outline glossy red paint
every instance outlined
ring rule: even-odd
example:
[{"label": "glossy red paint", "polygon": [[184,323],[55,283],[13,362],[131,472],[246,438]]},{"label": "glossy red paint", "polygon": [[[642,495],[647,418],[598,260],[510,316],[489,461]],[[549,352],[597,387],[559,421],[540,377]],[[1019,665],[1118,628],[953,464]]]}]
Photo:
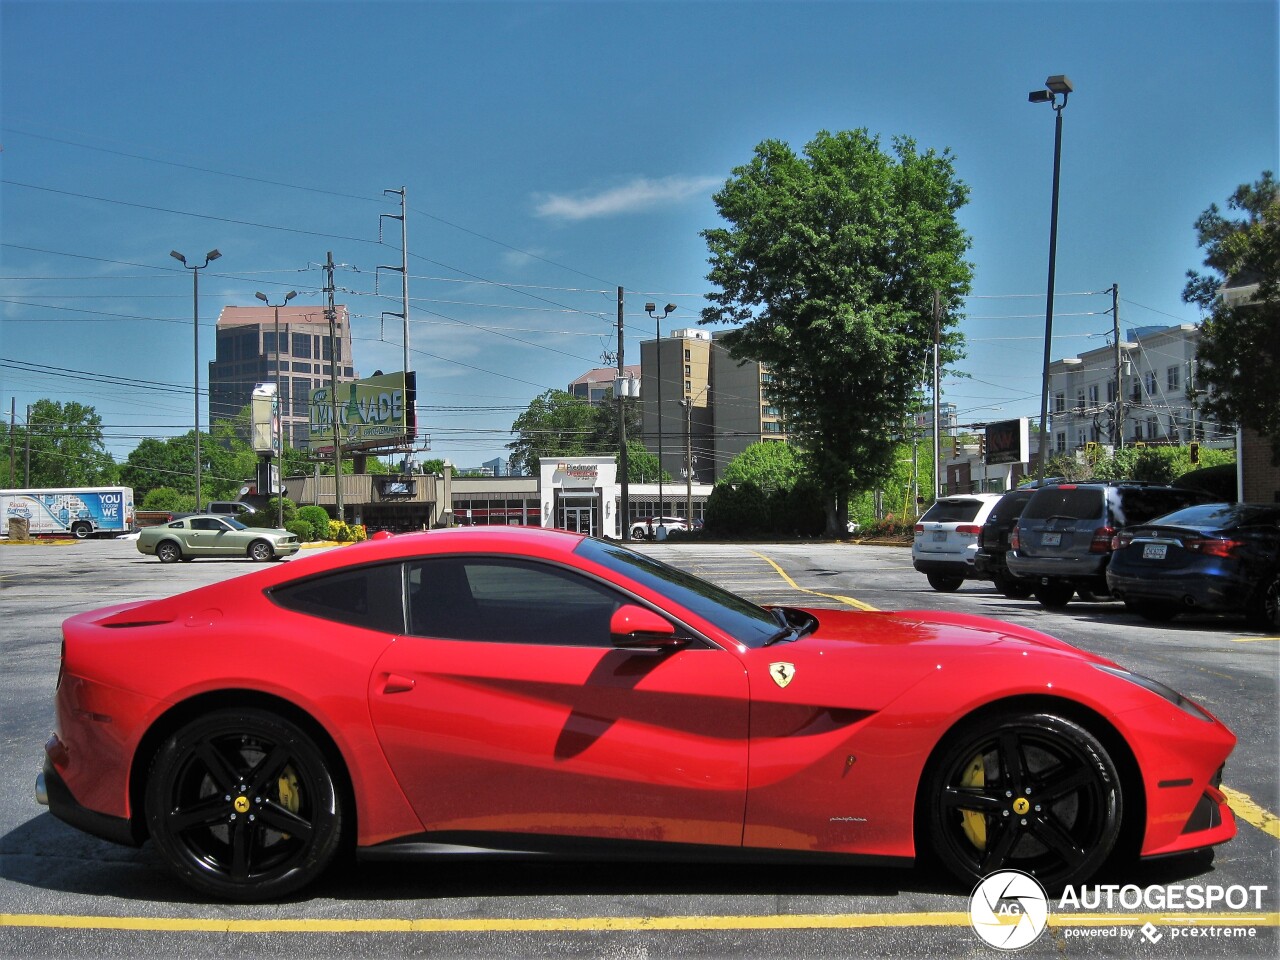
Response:
[{"label": "glossy red paint", "polygon": [[[1234,834],[1234,820],[1222,801],[1217,824],[1202,832],[1185,829],[1201,797],[1222,800],[1210,784],[1236,740],[1216,718],[1179,707],[1138,684],[1097,669],[1110,662],[1031,630],[978,617],[922,612],[807,611],[818,623],[807,637],[752,647],[652,586],[575,552],[583,538],[564,532],[490,527],[397,536],[303,558],[168,599],[106,608],[66,620],[63,672],[56,696],[56,744],[49,761],[80,808],[140,828],[137,800],[159,739],[180,720],[210,703],[276,705],[328,744],[354,799],[359,844],[365,847],[422,834],[622,840],[910,858],[916,854],[920,789],[939,744],[964,720],[1001,703],[1062,709],[1131,751],[1143,793],[1142,853],[1154,855],[1221,842]],[[465,641],[380,631],[293,612],[272,601],[271,589],[361,565],[456,554],[519,557],[575,570],[611,585],[622,603],[649,605],[690,641],[679,650]]]}]

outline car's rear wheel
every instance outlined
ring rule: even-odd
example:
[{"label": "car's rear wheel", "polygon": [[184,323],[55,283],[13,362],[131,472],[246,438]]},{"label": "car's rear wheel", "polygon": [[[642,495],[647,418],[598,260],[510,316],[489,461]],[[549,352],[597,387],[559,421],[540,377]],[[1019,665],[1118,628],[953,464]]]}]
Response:
[{"label": "car's rear wheel", "polygon": [[75,523],[70,530],[75,539],[82,540],[88,539],[91,536],[93,527],[90,523]]},{"label": "car's rear wheel", "polygon": [[277,715],[258,709],[216,710],[178,729],[162,745],[152,762],[146,787],[145,808],[150,835],[170,869],[186,883],[205,893],[232,901],[259,901],[287,896],[319,877],[339,849],[343,822],[342,793],[337,789],[325,755],[301,728]]},{"label": "car's rear wheel", "polygon": [[1071,585],[1052,582],[1051,583],[1038,585],[1033,590],[1034,595],[1039,603],[1047,609],[1061,609],[1069,603],[1076,591]]},{"label": "car's rear wheel", "polygon": [[177,543],[171,540],[165,540],[157,545],[155,551],[157,558],[163,563],[172,563],[176,562],[182,558],[181,550]]},{"label": "car's rear wheel", "polygon": [[1280,572],[1262,584],[1251,606],[1249,613],[1251,623],[1259,629],[1280,632]]},{"label": "car's rear wheel", "polygon": [[251,559],[257,562],[265,562],[271,560],[274,555],[274,550],[269,542],[262,540],[255,540],[250,545],[248,549],[248,554]]},{"label": "car's rear wheel", "polygon": [[927,579],[931,587],[935,590],[941,592],[953,592],[959,589],[963,582],[963,577],[932,573],[928,573]]},{"label": "car's rear wheel", "polygon": [[1162,602],[1125,600],[1125,608],[1150,622],[1161,623],[1172,621],[1180,612],[1178,607],[1172,602]]},{"label": "car's rear wheel", "polygon": [[926,818],[931,849],[948,869],[967,883],[974,883],[996,870],[1017,869],[1033,875],[1049,889],[1084,882],[1108,858],[1119,836],[1124,809],[1118,770],[1102,743],[1085,728],[1066,718],[1046,713],[1016,714],[994,715],[966,726],[947,738],[925,781],[927,793],[919,809]]},{"label": "car's rear wheel", "polygon": [[1027,581],[1008,574],[997,574],[994,578],[994,585],[997,590],[1006,597],[1012,599],[1023,599],[1029,597],[1032,593],[1033,585]]}]

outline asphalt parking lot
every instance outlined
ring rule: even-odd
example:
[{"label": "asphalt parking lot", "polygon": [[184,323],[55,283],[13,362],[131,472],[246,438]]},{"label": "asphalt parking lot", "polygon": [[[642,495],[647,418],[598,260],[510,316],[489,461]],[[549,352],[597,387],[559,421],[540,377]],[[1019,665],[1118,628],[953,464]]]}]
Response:
[{"label": "asphalt parking lot", "polygon": [[[135,851],[92,839],[54,820],[31,796],[49,727],[62,618],[111,602],[164,596],[255,569],[248,561],[209,561],[163,566],[127,542],[101,541],[62,547],[0,547],[0,640],[4,653],[0,734],[0,956],[266,957],[284,953],[315,957],[414,956],[451,957],[719,957],[992,956],[969,928],[969,896],[924,870],[869,870],[865,868],[461,861],[363,862],[329,876],[303,900],[245,907],[202,901],[170,880],[148,846]],[[826,607],[961,610],[1032,625],[1182,690],[1216,712],[1241,738],[1224,778],[1241,819],[1239,836],[1215,854],[1141,865],[1125,876],[1100,879],[1118,886],[1110,909],[1056,911],[1044,936],[1021,952],[1027,956],[1275,956],[1280,913],[1280,850],[1277,701],[1280,678],[1280,641],[1226,618],[1200,617],[1154,626],[1127,614],[1117,604],[1077,603],[1050,614],[1033,602],[1009,600],[975,582],[952,594],[934,593],[901,548],[818,543],[736,545],[648,544],[641,548],[760,602]],[[1258,890],[1246,910],[1191,911],[1159,902],[1156,892],[1189,886]]]}]

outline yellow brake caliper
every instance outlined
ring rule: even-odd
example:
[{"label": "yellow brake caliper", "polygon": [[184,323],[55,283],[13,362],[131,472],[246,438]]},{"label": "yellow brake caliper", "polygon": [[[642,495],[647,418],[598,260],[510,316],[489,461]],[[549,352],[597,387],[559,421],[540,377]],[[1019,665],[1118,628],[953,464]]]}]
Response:
[{"label": "yellow brake caliper", "polygon": [[[298,778],[293,768],[290,766],[285,768],[278,781],[279,799],[282,805],[292,813],[298,814],[301,804],[301,796]],[[285,839],[289,838],[289,834],[283,834]]]},{"label": "yellow brake caliper", "polygon": [[[987,839],[985,815],[981,812],[962,809],[960,813],[962,818],[962,829],[969,840],[978,850],[985,850]],[[985,785],[985,768],[982,754],[978,754],[970,761],[961,778],[960,785],[964,787],[981,787]]]}]

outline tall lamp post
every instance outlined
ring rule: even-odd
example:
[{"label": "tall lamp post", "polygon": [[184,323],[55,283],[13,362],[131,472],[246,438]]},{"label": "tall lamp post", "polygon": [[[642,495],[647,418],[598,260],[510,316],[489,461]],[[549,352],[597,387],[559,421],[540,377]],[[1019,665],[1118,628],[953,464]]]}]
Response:
[{"label": "tall lamp post", "polygon": [[256,292],[255,297],[274,310],[275,370],[276,402],[277,406],[276,427],[276,450],[279,488],[276,492],[278,504],[278,528],[284,528],[283,513],[283,449],[283,398],[281,390],[281,357],[279,309],[297,296],[296,291],[291,291],[286,294],[283,302],[279,304],[270,304],[266,295],[261,292]]},{"label": "tall lamp post", "polygon": [[196,511],[201,510],[201,460],[199,427],[200,423],[199,406],[199,374],[198,283],[199,271],[222,255],[216,248],[207,253],[204,264],[197,266],[188,263],[184,255],[175,250],[169,254],[193,273],[193,324],[194,346],[194,371],[193,386],[195,439],[194,468]]},{"label": "tall lamp post", "polygon": [[[1027,97],[1030,103],[1049,103],[1054,110],[1056,118],[1052,189],[1051,217],[1042,390],[1040,418],[1040,445],[1038,471],[1038,480],[1044,481],[1049,445],[1047,430],[1050,380],[1051,347],[1057,237],[1060,165],[1062,134],[1062,112],[1074,87],[1066,75],[1054,75],[1047,78],[1043,89],[1031,91]],[[1061,94],[1061,104],[1057,99]]]},{"label": "tall lamp post", "polygon": [[651,302],[645,304],[645,312],[655,320],[655,348],[657,352],[656,369],[657,388],[658,456],[659,463],[658,476],[659,485],[658,526],[664,526],[662,519],[665,515],[662,456],[663,450],[662,376],[660,323],[669,315],[677,309],[675,304],[667,304],[661,316],[656,314],[656,305]]}]

